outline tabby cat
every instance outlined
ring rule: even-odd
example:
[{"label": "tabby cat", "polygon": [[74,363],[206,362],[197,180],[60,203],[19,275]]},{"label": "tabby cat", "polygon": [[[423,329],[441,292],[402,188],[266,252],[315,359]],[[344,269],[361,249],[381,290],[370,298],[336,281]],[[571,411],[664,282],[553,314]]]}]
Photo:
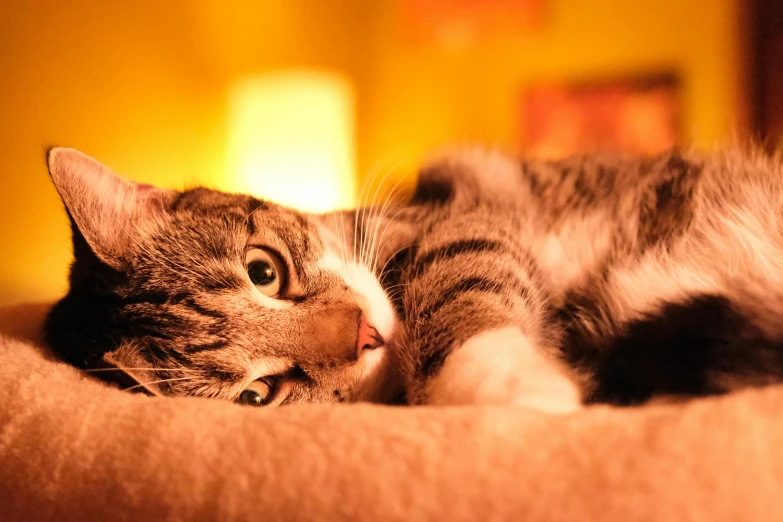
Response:
[{"label": "tabby cat", "polygon": [[448,153],[422,170],[412,197],[405,206],[321,215],[306,214],[251,197],[201,188],[178,192],[130,182],[74,149],[54,148],[47,154],[50,174],[71,220],[74,252],[69,293],[52,309],[46,324],[47,341],[64,360],[90,371],[114,367],[150,394],[214,397],[254,405],[356,401],[420,404],[514,404],[563,413],[591,403],[635,404],[659,397],[683,397],[725,393],[735,388],[779,382],[783,376],[783,165],[777,157],[732,151],[706,156],[675,150],[651,158],[587,155],[555,161],[519,160],[475,148]]}]

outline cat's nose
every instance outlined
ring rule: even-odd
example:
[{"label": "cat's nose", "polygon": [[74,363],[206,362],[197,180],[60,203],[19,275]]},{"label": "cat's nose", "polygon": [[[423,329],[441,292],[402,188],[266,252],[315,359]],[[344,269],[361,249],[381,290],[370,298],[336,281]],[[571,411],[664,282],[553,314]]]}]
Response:
[{"label": "cat's nose", "polygon": [[367,320],[366,315],[362,312],[359,323],[359,328],[357,346],[358,355],[361,355],[362,351],[376,348],[384,344],[384,340],[375,327],[370,324]]}]

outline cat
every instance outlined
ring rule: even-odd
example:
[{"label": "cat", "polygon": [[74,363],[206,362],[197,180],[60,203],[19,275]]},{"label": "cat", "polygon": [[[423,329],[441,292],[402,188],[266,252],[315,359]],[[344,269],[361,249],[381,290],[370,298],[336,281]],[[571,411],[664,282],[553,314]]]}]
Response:
[{"label": "cat", "polygon": [[783,167],[779,158],[735,150],[705,155],[676,149],[651,157],[590,154],[555,160],[521,160],[479,148],[453,150],[422,169],[410,200],[399,208],[311,215],[254,198],[201,188],[177,192],[126,181],[92,158],[72,149],[54,148],[48,152],[49,172],[71,220],[74,254],[68,294],[50,311],[45,328],[47,342],[63,359],[89,371],[115,367],[151,394],[213,397],[251,405],[366,401],[430,405],[513,404],[563,414],[597,402],[628,406],[659,398],[709,395],[783,380]]}]

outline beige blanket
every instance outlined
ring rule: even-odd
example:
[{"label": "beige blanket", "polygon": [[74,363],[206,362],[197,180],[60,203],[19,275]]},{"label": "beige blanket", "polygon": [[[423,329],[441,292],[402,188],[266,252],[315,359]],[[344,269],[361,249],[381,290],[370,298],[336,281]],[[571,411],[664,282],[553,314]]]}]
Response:
[{"label": "beige blanket", "polygon": [[31,520],[421,520],[624,521],[647,520],[783,520],[783,388],[771,388],[676,406],[653,406],[637,409],[593,408],[572,416],[552,417],[512,407],[431,409],[346,405],[257,409],[204,399],[156,399],[121,392],[93,380],[52,359],[40,345],[36,329],[45,306],[6,309],[0,317],[0,329],[10,336],[0,340],[0,521]]}]

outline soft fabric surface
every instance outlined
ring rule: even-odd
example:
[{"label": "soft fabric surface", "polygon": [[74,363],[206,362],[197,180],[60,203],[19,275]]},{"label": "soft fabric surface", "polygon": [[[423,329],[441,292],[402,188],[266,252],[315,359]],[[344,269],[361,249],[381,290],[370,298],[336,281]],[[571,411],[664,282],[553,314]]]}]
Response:
[{"label": "soft fabric surface", "polygon": [[41,347],[36,328],[45,306],[6,309],[0,318],[0,328],[10,336],[0,340],[0,520],[524,520],[528,521],[597,520],[621,521],[638,520],[783,520],[783,414],[783,388],[771,388],[685,404],[631,409],[592,408],[571,416],[551,417],[512,407],[439,409],[341,405],[257,409],[202,399],[156,399],[125,393],[104,385],[55,360]]}]

